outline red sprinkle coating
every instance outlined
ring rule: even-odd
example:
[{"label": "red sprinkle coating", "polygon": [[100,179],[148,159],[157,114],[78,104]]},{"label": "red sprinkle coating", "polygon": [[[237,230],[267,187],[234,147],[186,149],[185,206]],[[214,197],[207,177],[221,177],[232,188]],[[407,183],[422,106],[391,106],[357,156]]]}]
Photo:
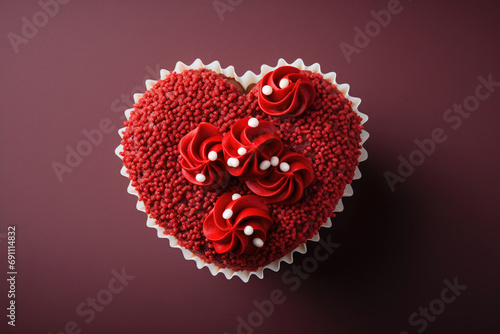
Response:
[{"label": "red sprinkle coating", "polygon": [[[207,262],[221,267],[236,270],[255,270],[282,257],[314,235],[328,218],[334,216],[333,211],[347,184],[352,182],[360,151],[361,118],[352,110],[350,101],[320,75],[305,71],[300,71],[311,80],[316,92],[313,104],[299,117],[283,119],[265,114],[258,106],[258,84],[247,94],[242,94],[222,75],[206,69],[170,73],[165,80],[161,80],[136,103],[128,121],[122,142],[123,148],[123,161],[131,180],[146,208],[146,212],[166,230],[166,234],[174,235],[180,244]],[[210,189],[190,183],[183,177],[179,160],[178,144],[182,137],[203,121],[217,126],[224,135],[237,120],[249,116],[274,122],[278,130],[277,134],[286,146],[310,159],[315,173],[315,180],[305,191],[300,201],[290,205],[269,204],[270,214],[274,222],[269,230],[265,244],[257,254],[235,256],[229,253],[218,254],[211,243],[203,234],[203,223],[218,198],[225,192],[252,194],[245,184],[234,178],[226,185],[216,189]]]}]

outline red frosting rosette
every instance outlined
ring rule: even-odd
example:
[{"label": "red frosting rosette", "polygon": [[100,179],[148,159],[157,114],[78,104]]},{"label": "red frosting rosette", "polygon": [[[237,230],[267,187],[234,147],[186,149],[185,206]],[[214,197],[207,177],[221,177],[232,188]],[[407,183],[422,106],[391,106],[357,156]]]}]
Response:
[{"label": "red frosting rosette", "polygon": [[246,184],[252,192],[264,198],[268,203],[285,204],[291,204],[297,202],[301,197],[304,189],[312,183],[314,179],[314,172],[308,159],[300,154],[287,150],[279,156],[279,161],[273,161],[273,166],[275,166],[268,175],[262,178],[253,180],[246,181]]},{"label": "red frosting rosette", "polygon": [[227,180],[229,176],[225,168],[224,164],[221,140],[222,136],[216,127],[208,123],[202,122],[196,128],[184,136],[181,140],[178,147],[181,155],[181,164],[183,176],[190,182],[200,186],[217,185],[223,184]]},{"label": "red frosting rosette", "polygon": [[222,143],[223,150],[228,172],[232,175],[238,177],[243,181],[262,177],[269,173],[271,164],[271,159],[279,154],[283,150],[283,145],[280,139],[276,135],[276,128],[271,121],[260,121],[255,118],[245,118],[238,121],[232,126],[230,131],[223,136]]},{"label": "red frosting rosette", "polygon": [[291,66],[282,66],[273,71],[266,74],[260,82],[258,100],[260,108],[266,113],[273,116],[283,116],[294,117],[303,113],[313,102],[315,95],[314,87],[308,77],[300,73],[300,70]]},{"label": "red frosting rosette", "polygon": [[239,194],[225,193],[216,202],[214,208],[207,217],[203,225],[203,232],[206,237],[211,240],[217,253],[221,253],[230,252],[237,256],[243,254],[255,254],[265,244],[267,231],[273,222],[269,214],[267,205],[260,199],[256,196],[252,195],[240,196]]}]

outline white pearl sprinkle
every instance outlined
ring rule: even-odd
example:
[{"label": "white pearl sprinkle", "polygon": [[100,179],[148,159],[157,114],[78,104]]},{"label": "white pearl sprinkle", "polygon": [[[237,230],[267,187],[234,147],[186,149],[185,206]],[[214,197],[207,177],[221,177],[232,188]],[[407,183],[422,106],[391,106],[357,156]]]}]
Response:
[{"label": "white pearl sprinkle", "polygon": [[249,225],[247,225],[244,229],[244,234],[248,236],[252,235],[254,231],[253,227]]},{"label": "white pearl sprinkle", "polygon": [[280,170],[283,172],[288,172],[290,169],[290,165],[288,163],[284,162],[282,162],[279,166]]},{"label": "white pearl sprinkle", "polygon": [[253,243],[256,247],[261,248],[264,244],[263,240],[259,238],[254,238],[252,242],[253,242]]},{"label": "white pearl sprinkle", "polygon": [[235,192],[232,196],[232,199],[233,201],[238,199],[242,196],[240,194],[236,193]]},{"label": "white pearl sprinkle", "polygon": [[204,175],[200,173],[201,174],[197,174],[196,177],[195,177],[198,182],[202,183],[206,181],[206,179],[205,175]]},{"label": "white pearl sprinkle", "polygon": [[279,87],[283,89],[289,86],[289,80],[285,78],[281,79],[279,83]]},{"label": "white pearl sprinkle", "polygon": [[212,161],[213,161],[217,160],[218,156],[217,152],[213,151],[210,151],[208,154],[208,159]]},{"label": "white pearl sprinkle", "polygon": [[254,128],[258,127],[259,123],[258,119],[254,118],[250,118],[248,121],[248,125],[253,128]]},{"label": "white pearl sprinkle", "polygon": [[271,162],[269,160],[265,160],[260,163],[259,168],[262,170],[266,170],[271,166]]},{"label": "white pearl sprinkle", "polygon": [[277,156],[273,156],[270,161],[272,166],[278,166],[279,162],[279,158]]},{"label": "white pearl sprinkle", "polygon": [[237,152],[239,155],[243,155],[247,153],[247,151],[244,147],[240,147],[237,151]]},{"label": "white pearl sprinkle", "polygon": [[226,209],[223,213],[222,215],[224,219],[230,219],[232,217],[233,213],[234,212],[230,209]]},{"label": "white pearl sprinkle", "polygon": [[227,161],[227,165],[231,167],[235,167],[235,168],[239,166],[239,160],[236,158],[229,158]]},{"label": "white pearl sprinkle", "polygon": [[262,89],[262,93],[267,96],[272,94],[273,90],[271,86],[267,85],[264,85]]}]

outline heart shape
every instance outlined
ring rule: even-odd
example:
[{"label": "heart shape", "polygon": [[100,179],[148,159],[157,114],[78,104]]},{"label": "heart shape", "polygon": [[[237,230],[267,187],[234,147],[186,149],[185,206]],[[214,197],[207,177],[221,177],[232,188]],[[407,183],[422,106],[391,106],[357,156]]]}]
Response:
[{"label": "heart shape", "polygon": [[[289,65],[281,58],[276,68],[263,65],[260,76],[248,71],[242,78],[237,76],[232,66],[222,69],[217,61],[204,66],[199,59],[189,66],[179,62],[174,72],[162,71],[160,81],[146,81],[147,91],[142,95],[136,93],[134,108],[126,111],[127,120],[125,128],[119,130],[122,141],[116,152],[123,160],[122,174],[130,179],[129,192],[139,196],[137,208],[148,213],[148,226],[156,228],[159,236],[168,238],[172,246],[182,248],[185,258],[196,260],[198,267],[207,266],[214,275],[221,272],[228,278],[237,276],[246,282],[252,274],[262,278],[264,269],[278,270],[280,261],[292,262],[293,251],[305,252],[307,240],[319,240],[319,228],[331,226],[330,217],[334,216],[333,212],[342,210],[341,197],[352,195],[351,180],[361,177],[357,164],[366,158],[366,152],[361,145],[369,137],[362,125],[368,118],[356,110],[361,100],[348,95],[349,85],[337,85],[334,72],[322,75],[318,64],[306,67],[300,59]],[[244,195],[253,194],[247,185],[234,177],[215,187],[205,187],[189,182],[183,174],[178,149],[181,139],[203,122],[214,125],[223,134],[228,133],[236,122],[248,116],[273,123],[283,144],[308,159],[313,168],[315,179],[303,192],[301,198],[293,204],[268,203],[269,214],[273,222],[269,228],[266,242],[257,253],[247,254],[217,253],[213,243],[203,233],[203,224],[212,211],[218,198],[229,192]],[[314,101],[306,107],[295,108],[291,118],[277,112],[269,114],[263,112],[262,94],[264,86],[272,86],[277,90],[281,84],[269,78],[273,71],[284,66],[292,66],[309,79],[315,91]],[[312,93],[308,90],[297,100],[307,98]]]}]

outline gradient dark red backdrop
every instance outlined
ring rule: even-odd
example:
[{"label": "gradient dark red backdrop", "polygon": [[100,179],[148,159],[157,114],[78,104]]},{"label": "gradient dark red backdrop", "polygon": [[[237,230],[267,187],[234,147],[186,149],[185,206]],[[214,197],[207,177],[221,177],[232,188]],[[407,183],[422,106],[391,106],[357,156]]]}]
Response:
[{"label": "gradient dark red backdrop", "polygon": [[[1,327],[8,333],[234,333],[241,332],[270,333],[418,333],[497,333],[500,289],[498,226],[499,109],[500,88],[490,93],[468,117],[446,122],[447,109],[464,102],[473,103],[479,75],[500,82],[499,22],[500,6],[497,1],[458,1],[402,0],[386,26],[378,29],[371,11],[379,12],[395,4],[390,1],[210,1],[67,1],[40,1],[3,1],[0,5],[0,169],[0,199]],[[205,62],[219,60],[223,66],[234,65],[240,76],[247,70],[258,72],[261,64],[275,65],[281,56],[290,62],[301,57],[307,64],[320,63],[324,72],[337,71],[338,81],[351,84],[351,94],[362,99],[360,110],[371,117],[365,128],[372,134],[366,145],[370,158],[361,165],[362,179],[353,183],[354,197],[344,200],[345,210],[335,218],[333,227],[320,233],[342,245],[294,290],[281,278],[289,264],[277,273],[267,271],[264,280],[252,278],[248,284],[211,275],[207,269],[200,270],[146,226],[146,216],[135,208],[136,199],[126,193],[127,181],[119,174],[121,162],[114,154],[123,110],[128,108],[128,98],[161,68],[172,69],[178,60],[188,63],[199,57]],[[398,173],[399,157],[419,159],[415,140],[428,139],[435,128],[442,128],[447,138],[392,192],[383,174]],[[17,227],[16,327],[7,326],[7,228],[10,224]],[[421,307],[438,307],[445,281],[455,279],[467,289],[427,324],[411,325],[408,318]],[[255,303],[270,299],[273,290],[281,291],[285,300],[260,320]],[[53,167],[65,164],[69,149],[92,151],[58,177]],[[84,148],[85,133],[99,128],[103,135],[93,146]],[[92,314],[86,300],[98,296],[108,304]],[[122,283],[112,278],[122,271],[134,278]],[[352,52],[347,60],[340,46],[350,44]],[[358,36],[367,26],[370,30],[369,41]],[[310,254],[295,257],[300,265]],[[239,325],[239,317],[254,325]]]}]

